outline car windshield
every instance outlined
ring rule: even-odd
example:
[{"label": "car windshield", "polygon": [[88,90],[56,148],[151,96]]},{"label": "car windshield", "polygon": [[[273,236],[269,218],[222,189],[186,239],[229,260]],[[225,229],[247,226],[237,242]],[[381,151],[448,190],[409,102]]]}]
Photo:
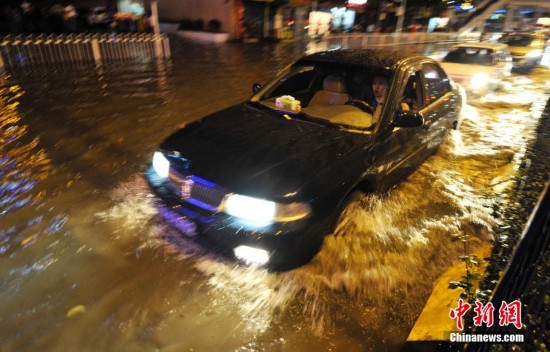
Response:
[{"label": "car windshield", "polygon": [[[388,73],[381,70],[339,67],[334,65],[295,65],[288,69],[263,88],[253,100],[266,107],[289,117],[307,119],[325,124],[340,126],[344,128],[357,129],[367,131],[373,127],[373,119],[375,100],[372,88],[372,81],[375,76],[384,74],[387,78]],[[352,104],[352,100],[360,100],[362,104]]]},{"label": "car windshield", "polygon": [[510,46],[530,46],[531,44],[534,39],[532,36],[528,35],[504,35],[500,40],[500,42],[506,43]]},{"label": "car windshield", "polygon": [[460,47],[452,50],[444,57],[443,62],[482,65],[488,66],[493,64],[493,49],[470,47]]}]

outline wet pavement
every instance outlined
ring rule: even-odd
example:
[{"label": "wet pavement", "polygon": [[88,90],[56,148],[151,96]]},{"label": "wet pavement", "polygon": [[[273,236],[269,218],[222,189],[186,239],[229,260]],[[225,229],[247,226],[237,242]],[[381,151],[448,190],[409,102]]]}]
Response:
[{"label": "wet pavement", "polygon": [[405,340],[425,302],[438,275],[463,252],[450,237],[468,232],[480,243],[488,241],[498,225],[491,209],[517,172],[517,164],[530,140],[546,99],[544,93],[550,78],[548,69],[538,69],[529,75],[514,75],[502,90],[465,106],[461,130],[451,134],[445,144],[406,181],[386,195],[366,197],[364,205],[350,216],[349,236],[328,237],[319,255],[309,265],[284,273],[273,273],[223,262],[189,243],[159,218],[142,174],[157,144],[182,124],[241,101],[250,95],[253,82],[263,83],[304,52],[299,43],[199,45],[174,40],[172,62],[148,62],[92,67],[35,69],[23,68],[0,79],[0,285],[0,349],[4,351],[64,350],[259,351],[396,351]]}]

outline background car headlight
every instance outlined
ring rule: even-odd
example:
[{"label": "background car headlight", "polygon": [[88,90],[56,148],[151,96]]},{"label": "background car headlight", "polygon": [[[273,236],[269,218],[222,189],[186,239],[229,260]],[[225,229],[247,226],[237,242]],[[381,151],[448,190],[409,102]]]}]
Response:
[{"label": "background car headlight", "polygon": [[256,198],[235,194],[230,194],[225,201],[224,211],[228,214],[260,226],[265,226],[277,222],[292,221],[302,219],[310,214],[310,206],[304,203],[297,203],[281,204],[274,202]]},{"label": "background car headlight", "polygon": [[471,86],[474,88],[481,88],[488,85],[489,81],[489,76],[486,74],[478,73],[473,76],[471,80]]},{"label": "background car headlight", "polygon": [[526,54],[526,58],[537,58],[542,55],[542,50],[536,49],[538,50],[533,50],[529,52]]},{"label": "background car headlight", "polygon": [[167,178],[169,174],[170,163],[169,162],[167,158],[160,152],[155,152],[153,156],[153,158],[152,162],[153,168],[159,177],[163,178]]}]

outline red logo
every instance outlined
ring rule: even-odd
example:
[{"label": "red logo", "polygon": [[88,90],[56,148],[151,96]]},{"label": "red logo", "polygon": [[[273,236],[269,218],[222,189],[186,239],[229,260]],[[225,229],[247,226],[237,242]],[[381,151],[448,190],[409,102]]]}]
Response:
[{"label": "red logo", "polygon": [[457,327],[459,330],[463,330],[463,317],[468,311],[471,307],[472,306],[468,303],[463,301],[463,299],[459,299],[458,303],[458,307],[455,309],[451,309],[449,313],[449,317],[456,320],[457,322]]},{"label": "red logo", "polygon": [[[521,303],[518,299],[510,303],[503,301],[498,311],[499,317],[499,326],[506,326],[513,324],[518,329],[522,328],[521,315]],[[490,302],[485,305],[479,301],[475,301],[474,313],[476,314],[473,318],[473,322],[476,327],[485,324],[489,327],[493,325],[494,321],[494,306]],[[473,306],[459,298],[457,308],[450,310],[449,315],[451,319],[456,320],[457,329],[464,330],[463,317],[469,310]]]},{"label": "red logo", "polygon": [[516,300],[508,304],[503,300],[499,312],[499,326],[506,326],[512,323],[516,328],[520,329],[522,327],[521,316],[521,304],[519,300]]}]

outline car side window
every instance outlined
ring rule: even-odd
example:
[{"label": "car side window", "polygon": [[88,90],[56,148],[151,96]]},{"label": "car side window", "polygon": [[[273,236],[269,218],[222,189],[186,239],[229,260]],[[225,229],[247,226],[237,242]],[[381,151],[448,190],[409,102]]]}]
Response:
[{"label": "car side window", "polygon": [[425,105],[431,104],[443,96],[448,92],[451,91],[451,87],[449,79],[444,71],[436,65],[428,63],[423,65],[421,70],[423,75],[424,82],[423,87],[424,93]]},{"label": "car side window", "polygon": [[417,73],[415,71],[409,78],[405,87],[403,94],[402,105],[402,109],[406,107],[409,110],[418,110],[421,105],[421,91],[420,89],[421,85],[419,84],[418,77]]}]

